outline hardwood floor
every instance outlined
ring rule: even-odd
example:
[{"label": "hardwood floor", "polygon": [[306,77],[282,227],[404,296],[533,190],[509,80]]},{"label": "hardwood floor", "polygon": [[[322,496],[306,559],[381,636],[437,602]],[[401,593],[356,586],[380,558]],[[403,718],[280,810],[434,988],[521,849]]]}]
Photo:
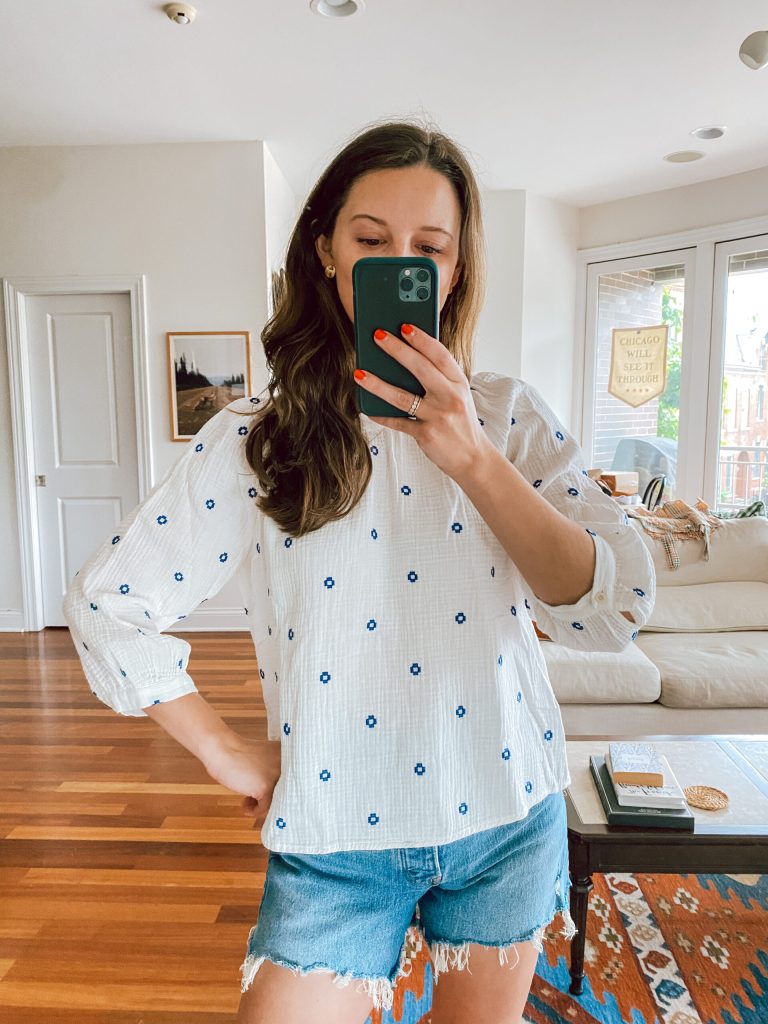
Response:
[{"label": "hardwood floor", "polygon": [[[150,719],[119,716],[92,695],[66,628],[49,628],[38,633],[0,634],[0,1019],[6,1024],[232,1024],[240,999],[240,967],[262,895],[267,858],[257,826],[241,812],[241,797],[213,781],[200,763]],[[248,633],[180,633],[193,647],[188,668],[200,691],[236,731],[253,738],[266,738],[266,720],[253,644]]]}]

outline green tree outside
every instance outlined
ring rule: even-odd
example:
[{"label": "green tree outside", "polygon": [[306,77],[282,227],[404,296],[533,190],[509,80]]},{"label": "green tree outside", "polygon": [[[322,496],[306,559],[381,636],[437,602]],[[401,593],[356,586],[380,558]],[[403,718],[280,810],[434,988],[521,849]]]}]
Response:
[{"label": "green tree outside", "polygon": [[665,391],[659,398],[657,432],[658,436],[678,440],[679,422],[682,345],[683,312],[669,287],[665,286],[662,292],[661,308],[662,322],[669,326],[667,352],[667,375]]}]

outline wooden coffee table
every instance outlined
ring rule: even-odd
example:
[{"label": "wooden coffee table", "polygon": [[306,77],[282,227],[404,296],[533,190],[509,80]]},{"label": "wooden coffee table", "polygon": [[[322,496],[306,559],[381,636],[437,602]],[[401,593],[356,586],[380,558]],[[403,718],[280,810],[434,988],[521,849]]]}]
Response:
[{"label": "wooden coffee table", "polygon": [[[697,735],[693,736],[633,736],[583,737],[565,742],[572,784],[565,790],[567,813],[571,886],[570,909],[577,931],[571,943],[570,992],[577,995],[582,993],[588,900],[594,872],[691,873],[768,873],[768,736]],[[698,784],[714,786],[729,795],[729,806],[720,812],[691,809],[696,819],[693,833],[646,827],[608,826],[589,769],[590,754],[604,754],[611,739],[651,740],[666,755],[682,787]]]}]

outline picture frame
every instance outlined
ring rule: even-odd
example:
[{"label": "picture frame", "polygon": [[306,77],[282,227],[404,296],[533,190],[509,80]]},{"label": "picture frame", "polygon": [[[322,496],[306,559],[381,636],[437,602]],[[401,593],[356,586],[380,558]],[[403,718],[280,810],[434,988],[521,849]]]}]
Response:
[{"label": "picture frame", "polygon": [[252,393],[250,346],[250,331],[166,331],[168,366],[169,401],[172,441],[190,441],[208,420],[232,401]]}]

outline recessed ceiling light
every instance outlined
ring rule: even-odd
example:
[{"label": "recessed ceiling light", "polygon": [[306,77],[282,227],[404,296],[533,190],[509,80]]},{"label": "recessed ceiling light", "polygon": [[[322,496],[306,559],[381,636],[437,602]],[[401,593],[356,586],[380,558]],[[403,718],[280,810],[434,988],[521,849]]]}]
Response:
[{"label": "recessed ceiling light", "polygon": [[704,157],[703,152],[693,151],[679,151],[668,154],[662,158],[669,162],[678,163],[694,161]]},{"label": "recessed ceiling light", "polygon": [[690,134],[700,139],[705,140],[717,139],[722,137],[727,129],[725,126],[711,126],[707,127],[700,127],[690,132]]},{"label": "recessed ceiling light", "polygon": [[768,29],[751,33],[742,43],[739,52],[739,57],[746,66],[754,70],[759,70],[768,65]]},{"label": "recessed ceiling light", "polygon": [[310,8],[315,13],[327,17],[345,17],[353,15],[364,9],[364,0],[310,0]]}]

